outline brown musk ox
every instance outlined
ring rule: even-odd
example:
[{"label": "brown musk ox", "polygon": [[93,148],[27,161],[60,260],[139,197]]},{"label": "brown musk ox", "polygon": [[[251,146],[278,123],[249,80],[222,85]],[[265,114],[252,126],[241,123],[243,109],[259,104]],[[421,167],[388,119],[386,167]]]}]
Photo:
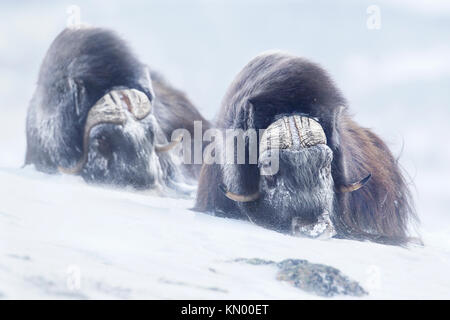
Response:
[{"label": "brown musk ox", "polygon": [[[245,163],[225,162],[203,165],[199,180],[195,210],[213,213],[227,217],[247,219],[257,224],[282,232],[289,232],[310,237],[334,237],[376,241],[381,243],[402,245],[410,240],[408,233],[410,223],[417,220],[408,187],[397,161],[381,138],[370,130],[359,125],[350,116],[346,101],[325,70],[316,64],[305,59],[280,52],[261,54],[248,63],[232,82],[223,100],[215,125],[220,131],[241,130],[246,133],[251,129],[257,132],[257,162],[251,163],[250,149],[251,141],[248,135],[244,135]],[[233,143],[231,151],[223,144],[217,149],[219,153],[231,153],[233,160],[237,151]],[[278,168],[273,172],[266,172],[274,160],[273,154],[277,154]]]},{"label": "brown musk ox", "polygon": [[84,27],[77,29],[65,29],[55,39],[48,50],[41,66],[35,91],[28,109],[26,128],[27,138],[26,165],[33,164],[37,170],[52,173],[60,172],[79,175],[89,182],[141,189],[157,187],[177,189],[188,180],[196,182],[201,165],[182,164],[179,152],[170,151],[177,141],[172,141],[172,132],[177,129],[184,129],[194,136],[194,121],[201,121],[205,130],[209,127],[208,123],[184,94],[165,81],[162,76],[154,72],[137,58],[126,42],[109,29]]}]

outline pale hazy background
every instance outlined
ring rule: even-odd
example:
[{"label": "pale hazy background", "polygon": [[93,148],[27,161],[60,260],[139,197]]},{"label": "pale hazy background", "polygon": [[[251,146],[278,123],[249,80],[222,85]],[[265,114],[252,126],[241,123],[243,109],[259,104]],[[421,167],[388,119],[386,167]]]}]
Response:
[{"label": "pale hazy background", "polygon": [[[40,64],[52,40],[66,25],[68,17],[67,9],[72,3],[80,7],[82,22],[95,26],[111,28],[127,39],[141,59],[165,75],[168,80],[184,91],[208,119],[215,115],[226,88],[238,71],[253,57],[264,50],[279,49],[315,60],[328,70],[348,100],[352,111],[360,124],[372,128],[385,139],[398,156],[402,150],[400,162],[406,169],[415,185],[414,192],[420,217],[423,221],[423,229],[441,234],[450,233],[449,142],[448,126],[450,118],[450,2],[446,1],[278,1],[129,1],[27,1],[0,3],[0,167],[19,167],[23,161],[25,150],[25,121],[27,105],[33,92]],[[371,5],[378,5],[381,11],[381,30],[369,30],[366,25],[368,15],[365,10]]]}]

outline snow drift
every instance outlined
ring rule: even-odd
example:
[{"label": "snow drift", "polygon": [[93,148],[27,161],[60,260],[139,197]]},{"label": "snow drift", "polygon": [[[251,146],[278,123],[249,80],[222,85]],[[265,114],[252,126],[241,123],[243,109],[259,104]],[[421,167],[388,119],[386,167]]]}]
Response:
[{"label": "snow drift", "polygon": [[408,249],[371,243],[336,239],[324,241],[292,237],[258,227],[247,222],[220,218],[190,211],[193,199],[177,199],[126,190],[121,191],[88,185],[78,177],[44,175],[29,167],[24,169],[0,169],[0,293],[3,298],[78,298],[235,299],[306,299],[318,297],[275,279],[277,269],[270,265],[258,266],[230,261],[239,258],[256,258],[280,261],[284,259],[302,259],[335,267],[360,284],[370,294],[365,298],[450,298],[450,278],[448,274],[450,263],[450,247],[447,238],[425,238],[426,247],[412,247]]}]

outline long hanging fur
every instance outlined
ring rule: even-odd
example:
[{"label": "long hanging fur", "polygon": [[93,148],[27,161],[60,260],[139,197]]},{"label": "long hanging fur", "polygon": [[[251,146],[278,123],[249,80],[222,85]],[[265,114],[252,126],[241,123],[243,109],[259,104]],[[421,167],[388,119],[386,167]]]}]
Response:
[{"label": "long hanging fur", "polygon": [[[372,177],[363,189],[348,193],[336,193],[335,213],[333,219],[340,237],[374,241],[392,244],[404,244],[408,242],[408,223],[417,220],[409,190],[398,163],[384,142],[373,132],[356,124],[348,113],[346,101],[329,76],[321,67],[304,59],[283,53],[266,53],[251,60],[236,77],[225,96],[215,124],[217,128],[266,129],[279,115],[299,113],[317,118],[324,129],[329,146],[333,152],[332,175],[336,187],[362,178],[371,173]],[[259,174],[252,165],[235,165],[235,171],[225,170],[219,165],[203,165],[200,177],[195,210],[201,211],[221,212],[228,216],[244,215],[251,204],[237,204],[225,197],[221,188],[226,181],[232,192],[243,194],[251,194],[258,189]]]}]

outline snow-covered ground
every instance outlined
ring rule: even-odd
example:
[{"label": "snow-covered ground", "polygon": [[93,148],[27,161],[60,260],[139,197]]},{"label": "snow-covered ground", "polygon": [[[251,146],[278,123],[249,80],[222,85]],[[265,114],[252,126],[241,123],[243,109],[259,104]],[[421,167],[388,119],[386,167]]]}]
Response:
[{"label": "snow-covered ground", "polygon": [[282,299],[317,298],[275,279],[276,269],[271,266],[255,266],[230,261],[241,257],[270,259],[277,261],[288,258],[298,258],[333,266],[360,283],[370,294],[368,298],[450,298],[450,246],[449,239],[425,235],[426,247],[413,247],[409,249],[345,240],[324,241],[295,238],[260,228],[245,222],[214,217],[188,210],[193,205],[191,200],[178,200],[131,192],[105,189],[86,185],[81,179],[64,176],[47,176],[28,168],[24,170],[0,169],[0,194],[4,195],[0,205],[0,291],[5,298],[151,298]]},{"label": "snow-covered ground", "polygon": [[[128,1],[126,8],[113,1],[59,1],[42,3],[38,1],[1,3],[0,11],[0,298],[253,298],[292,299],[316,297],[275,279],[276,269],[271,266],[257,266],[229,261],[238,258],[263,258],[278,261],[288,258],[303,259],[336,267],[353,280],[357,280],[369,293],[369,298],[450,298],[450,187],[450,157],[448,124],[450,119],[450,45],[447,40],[450,33],[450,6],[444,1],[378,1],[381,12],[381,30],[366,29],[366,9],[373,2],[356,0],[338,4],[334,1],[207,1],[193,0],[189,3],[172,1]],[[327,68],[347,97],[358,122],[373,129],[385,139],[409,174],[422,226],[419,230],[425,243],[424,247],[399,248],[364,242],[341,240],[320,241],[290,237],[243,222],[214,217],[190,211],[194,199],[165,198],[151,193],[137,193],[131,190],[117,190],[88,185],[76,177],[44,175],[31,168],[20,169],[25,151],[25,118],[27,105],[33,91],[40,63],[51,41],[67,23],[66,9],[71,4],[80,5],[82,20],[91,24],[113,28],[126,37],[142,59],[163,73],[174,84],[187,92],[199,109],[209,118],[215,114],[228,83],[249,59],[265,49],[283,49],[315,60]]]}]

